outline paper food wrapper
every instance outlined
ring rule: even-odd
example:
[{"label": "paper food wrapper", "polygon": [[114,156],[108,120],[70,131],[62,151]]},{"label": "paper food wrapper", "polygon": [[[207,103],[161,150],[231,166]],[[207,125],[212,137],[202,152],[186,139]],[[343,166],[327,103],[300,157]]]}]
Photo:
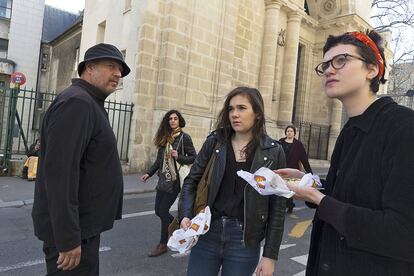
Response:
[{"label": "paper food wrapper", "polygon": [[187,230],[181,229],[174,231],[172,235],[168,241],[167,245],[172,251],[177,251],[181,254],[185,254],[189,252],[193,246],[197,243],[199,236],[204,234],[208,232],[210,226],[211,216],[211,212],[208,206],[201,211],[191,220],[191,225]]},{"label": "paper food wrapper", "polygon": [[312,187],[318,189],[322,188],[322,185],[320,179],[318,175],[314,175],[311,173],[307,173],[309,174],[305,174],[301,179],[285,179],[286,182],[290,184],[298,185],[300,187]]},{"label": "paper food wrapper", "polygon": [[319,178],[317,175],[313,175],[310,173],[303,176],[302,179],[289,179],[285,180],[269,168],[261,167],[254,174],[241,170],[236,173],[242,178],[257,191],[260,195],[275,195],[282,196],[286,198],[291,198],[295,193],[289,189],[286,183],[288,182],[297,185],[301,187],[311,186],[316,188],[321,186]]}]

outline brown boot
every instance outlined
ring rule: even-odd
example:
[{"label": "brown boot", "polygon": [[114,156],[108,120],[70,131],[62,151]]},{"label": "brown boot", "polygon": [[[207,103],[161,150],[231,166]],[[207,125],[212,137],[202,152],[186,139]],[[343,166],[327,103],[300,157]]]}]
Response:
[{"label": "brown boot", "polygon": [[154,249],[149,252],[148,257],[156,257],[161,255],[167,252],[168,250],[168,248],[166,244],[158,244]]}]

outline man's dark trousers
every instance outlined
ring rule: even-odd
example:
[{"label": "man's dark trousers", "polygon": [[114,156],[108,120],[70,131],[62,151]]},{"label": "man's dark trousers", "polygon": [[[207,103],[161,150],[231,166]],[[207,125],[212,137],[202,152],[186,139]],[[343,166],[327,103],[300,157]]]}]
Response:
[{"label": "man's dark trousers", "polygon": [[43,250],[45,254],[46,265],[47,269],[47,275],[51,275],[56,276],[60,275],[71,276],[90,276],[99,275],[99,257],[100,235],[98,235],[82,241],[81,250],[81,259],[80,263],[77,267],[72,270],[68,271],[61,270],[57,268],[57,261],[59,256],[59,252],[57,251],[56,247],[44,245]]}]

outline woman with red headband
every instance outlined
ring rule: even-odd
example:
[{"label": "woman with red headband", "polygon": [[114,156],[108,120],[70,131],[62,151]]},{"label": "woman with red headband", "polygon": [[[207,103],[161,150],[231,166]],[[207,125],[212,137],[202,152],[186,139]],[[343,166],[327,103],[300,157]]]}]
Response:
[{"label": "woman with red headband", "polygon": [[[321,76],[326,95],[340,100],[349,118],[338,138],[331,159],[331,166],[322,192],[313,188],[300,188],[293,185],[288,185],[296,194],[296,198],[304,200],[317,209],[314,217],[309,256],[306,275],[365,276],[385,276],[414,275],[414,111],[396,104],[390,97],[375,97],[380,85],[385,83],[384,75],[385,69],[384,49],[381,45],[382,39],[376,32],[371,31],[366,34],[358,32],[345,33],[339,36],[329,36],[323,49],[324,59],[316,68],[316,73]],[[303,173],[294,169],[282,169],[275,172],[285,177],[301,177]]]}]

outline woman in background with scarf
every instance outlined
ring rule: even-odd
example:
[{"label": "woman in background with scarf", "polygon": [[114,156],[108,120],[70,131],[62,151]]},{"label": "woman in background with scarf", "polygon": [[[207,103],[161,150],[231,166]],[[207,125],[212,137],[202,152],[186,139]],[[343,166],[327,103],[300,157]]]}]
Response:
[{"label": "woman in background with scarf", "polygon": [[180,182],[178,169],[180,168],[180,165],[188,165],[193,163],[196,157],[196,151],[190,136],[182,131],[186,123],[180,112],[176,110],[170,110],[164,115],[154,139],[154,143],[158,150],[157,157],[154,163],[148,171],[140,178],[144,182],[158,171],[159,180],[156,188],[155,213],[161,220],[161,234],[160,243],[154,249],[149,252],[148,256],[153,257],[160,256],[168,251],[167,245],[168,237],[168,227],[174,218],[169,212],[170,209],[180,191]]}]

